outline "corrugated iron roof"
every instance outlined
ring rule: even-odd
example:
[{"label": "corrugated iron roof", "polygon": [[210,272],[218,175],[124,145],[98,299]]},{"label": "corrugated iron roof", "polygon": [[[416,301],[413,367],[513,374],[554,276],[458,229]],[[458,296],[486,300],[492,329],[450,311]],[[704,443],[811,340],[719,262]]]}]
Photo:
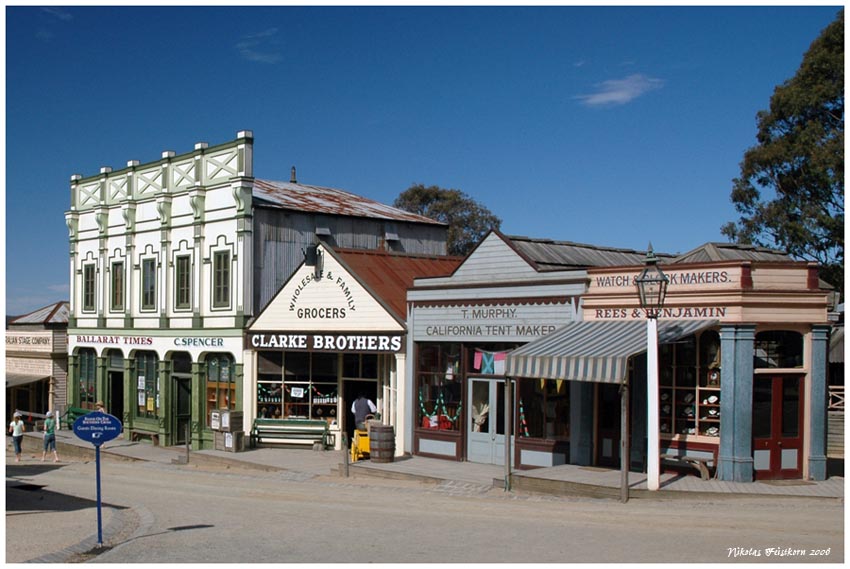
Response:
[{"label": "corrugated iron roof", "polygon": [[673,263],[697,263],[727,261],[750,261],[773,262],[786,262],[794,260],[785,252],[757,246],[729,243],[710,242],[682,255],[677,256]]},{"label": "corrugated iron roof", "polygon": [[379,202],[338,189],[288,182],[283,182],[255,179],[253,195],[258,205],[274,206],[297,211],[401,221],[439,225],[446,225],[432,219],[383,204]]},{"label": "corrugated iron roof", "polygon": [[[646,257],[646,252],[627,249],[600,246],[564,241],[557,241],[549,239],[533,238],[522,236],[504,236],[513,247],[526,258],[541,272],[562,270],[571,268],[600,267],[628,265],[642,265]],[[655,253],[662,263],[671,260],[674,256],[661,253]]]},{"label": "corrugated iron roof", "polygon": [[30,313],[11,319],[8,324],[11,326],[18,325],[28,325],[67,324],[69,320],[70,310],[70,305],[68,301],[61,301],[56,303],[40,308]]},{"label": "corrugated iron roof", "polygon": [[345,249],[332,249],[336,255],[352,273],[392,310],[403,321],[407,320],[406,303],[407,290],[412,287],[414,278],[436,277],[450,275],[462,262],[463,258],[448,256],[434,256],[400,253],[375,250]]}]

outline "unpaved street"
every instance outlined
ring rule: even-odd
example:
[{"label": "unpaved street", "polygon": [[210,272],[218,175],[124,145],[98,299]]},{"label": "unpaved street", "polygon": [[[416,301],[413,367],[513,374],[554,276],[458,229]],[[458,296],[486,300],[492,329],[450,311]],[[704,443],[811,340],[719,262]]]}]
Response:
[{"label": "unpaved street", "polygon": [[[317,562],[542,562],[565,563],[588,562],[843,562],[843,505],[837,501],[809,499],[740,499],[647,501],[635,499],[624,505],[613,501],[516,494],[494,489],[363,478],[316,477],[294,473],[218,470],[105,460],[103,464],[103,501],[128,508],[117,513],[127,525],[94,562],[269,562],[292,563]],[[15,480],[39,486],[53,495],[95,500],[94,463],[75,462],[59,468],[29,471]],[[7,502],[7,561],[23,561],[43,555],[25,534],[33,517],[50,536],[49,519],[60,514],[17,510],[12,520]],[[96,533],[95,509],[85,501],[73,513],[75,523]],[[68,520],[56,521],[58,531]]]}]

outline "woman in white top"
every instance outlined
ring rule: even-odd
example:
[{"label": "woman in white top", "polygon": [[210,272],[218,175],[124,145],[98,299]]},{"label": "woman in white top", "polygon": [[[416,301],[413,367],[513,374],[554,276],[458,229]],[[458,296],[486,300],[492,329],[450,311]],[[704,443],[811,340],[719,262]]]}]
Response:
[{"label": "woman in white top", "polygon": [[25,430],[25,426],[23,421],[19,412],[15,412],[13,420],[9,426],[9,431],[12,435],[12,439],[16,456],[15,461],[20,462],[21,455],[22,453],[21,444]]}]

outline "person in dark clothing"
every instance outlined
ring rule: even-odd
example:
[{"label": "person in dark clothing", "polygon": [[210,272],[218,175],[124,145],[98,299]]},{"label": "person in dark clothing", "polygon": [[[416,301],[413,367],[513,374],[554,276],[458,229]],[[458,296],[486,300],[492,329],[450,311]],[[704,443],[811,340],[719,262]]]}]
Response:
[{"label": "person in dark clothing", "polygon": [[354,415],[356,429],[361,430],[365,430],[365,424],[366,416],[377,411],[375,404],[361,393],[353,403],[351,407],[351,411]]}]

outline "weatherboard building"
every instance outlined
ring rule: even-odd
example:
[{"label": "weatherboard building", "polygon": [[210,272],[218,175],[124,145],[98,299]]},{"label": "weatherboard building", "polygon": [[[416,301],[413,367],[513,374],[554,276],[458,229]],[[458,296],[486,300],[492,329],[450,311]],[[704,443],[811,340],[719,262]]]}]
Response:
[{"label": "weatherboard building", "polygon": [[294,167],[289,183],[256,179],[253,170],[253,133],[242,130],[233,141],[215,146],[200,142],[188,153],[163,152],[161,159],[143,164],[131,160],[123,169],[102,168],[97,176],[72,176],[70,207],[65,216],[70,236],[71,311],[68,328],[68,405],[91,409],[99,399],[123,422],[126,437],[149,439],[160,444],[191,444],[193,448],[210,448],[214,445],[213,410],[242,411],[249,422],[262,398],[255,383],[246,383],[243,335],[252,318],[261,312],[304,260],[306,251],[319,245],[437,255],[446,254],[446,225],[339,190],[297,183]]}]

